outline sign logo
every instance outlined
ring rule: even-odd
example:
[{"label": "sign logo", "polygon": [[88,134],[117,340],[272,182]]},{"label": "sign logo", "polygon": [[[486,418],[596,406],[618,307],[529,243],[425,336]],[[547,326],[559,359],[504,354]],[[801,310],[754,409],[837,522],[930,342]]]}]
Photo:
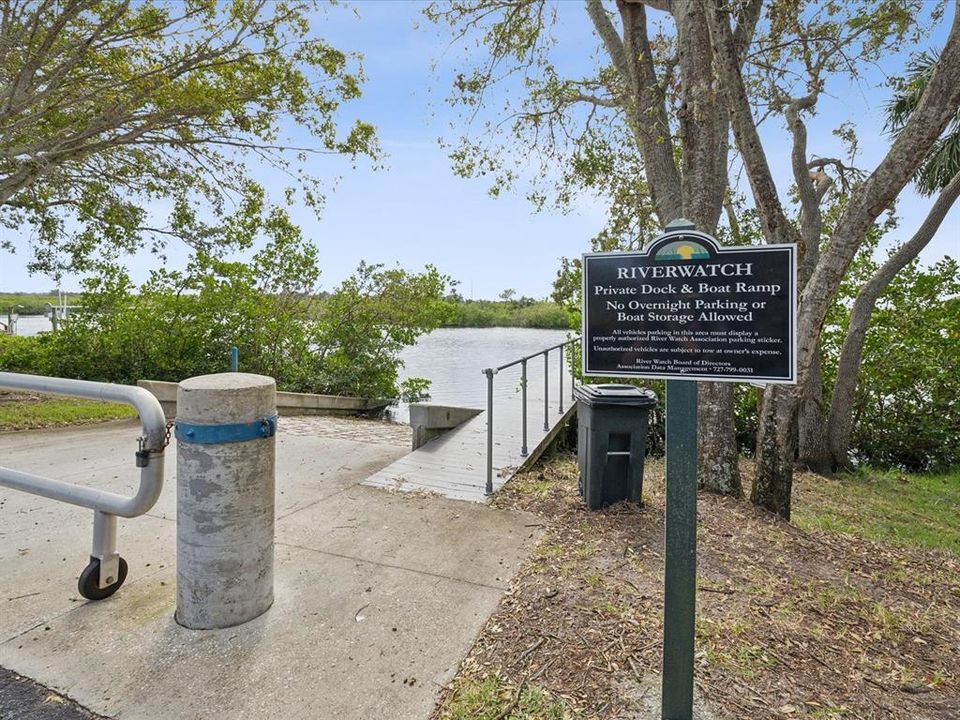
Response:
[{"label": "sign logo", "polygon": [[698,242],[691,240],[683,240],[670,242],[659,249],[654,256],[654,261],[675,261],[704,260],[710,258],[710,251]]}]

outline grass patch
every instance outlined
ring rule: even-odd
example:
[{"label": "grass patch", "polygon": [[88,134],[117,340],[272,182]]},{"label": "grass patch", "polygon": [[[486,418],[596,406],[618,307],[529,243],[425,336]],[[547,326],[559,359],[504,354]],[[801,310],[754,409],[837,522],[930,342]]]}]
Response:
[{"label": "grass patch", "polygon": [[865,471],[854,475],[847,475],[832,479],[806,474],[801,476],[799,484],[800,494],[794,505],[794,522],[802,528],[846,533],[901,546],[913,546],[929,549],[945,549],[960,555],[960,473],[940,475],[919,475],[894,472]]},{"label": "grass patch", "polygon": [[0,393],[0,432],[35,429],[83,424],[136,417],[136,411],[127,405],[75,398],[54,396],[27,395],[7,393]]},{"label": "grass patch", "polygon": [[510,686],[497,676],[491,676],[481,679],[462,679],[456,683],[443,710],[439,715],[439,720],[565,720],[571,717],[562,703],[544,690],[523,684],[519,689]]}]

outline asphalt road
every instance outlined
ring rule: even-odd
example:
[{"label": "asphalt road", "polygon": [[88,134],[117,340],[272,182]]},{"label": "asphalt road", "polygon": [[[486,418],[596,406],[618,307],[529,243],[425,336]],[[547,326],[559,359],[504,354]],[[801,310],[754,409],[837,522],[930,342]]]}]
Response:
[{"label": "asphalt road", "polygon": [[73,701],[27,678],[21,676],[5,668],[0,667],[0,720],[102,720],[103,716],[92,713]]}]

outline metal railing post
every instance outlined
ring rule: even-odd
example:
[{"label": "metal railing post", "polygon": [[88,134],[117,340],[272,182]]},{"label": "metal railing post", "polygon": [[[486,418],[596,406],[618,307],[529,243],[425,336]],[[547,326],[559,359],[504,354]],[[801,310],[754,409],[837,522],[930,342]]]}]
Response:
[{"label": "metal railing post", "polygon": [[527,360],[525,359],[521,362],[522,374],[521,384],[522,388],[522,441],[521,454],[524,458],[528,456],[527,415]]},{"label": "metal railing post", "polygon": [[549,419],[549,350],[543,352],[544,356],[544,424],[543,428],[546,433],[550,430]]},{"label": "metal railing post", "polygon": [[493,387],[494,369],[487,369],[483,371],[487,378],[487,469],[486,478],[485,495],[489,496],[493,494]]},{"label": "metal railing post", "polygon": [[563,387],[564,365],[564,348],[562,345],[559,349],[558,383],[559,387],[559,391],[558,395],[559,399],[559,406],[558,413],[562,415],[564,411],[563,400]]},{"label": "metal railing post", "polygon": [[577,341],[575,340],[570,344],[571,350],[570,366],[571,386],[571,400],[574,400],[576,398],[575,391],[575,382],[576,378],[575,373],[575,356],[573,356],[573,349],[576,345]]},{"label": "metal railing post", "polygon": [[549,433],[551,427],[549,405],[549,353],[555,349],[560,353],[558,372],[559,404],[559,414],[564,415],[564,380],[565,364],[564,349],[569,345],[571,349],[570,362],[571,388],[571,399],[575,399],[575,366],[572,348],[581,338],[575,338],[546,348],[540,351],[517,359],[495,368],[483,369],[482,373],[487,376],[487,465],[485,495],[493,494],[493,413],[494,398],[493,393],[493,377],[501,371],[519,365],[521,366],[521,384],[522,406],[521,414],[522,434],[521,457],[529,457],[528,434],[528,380],[528,362],[541,354],[544,358],[544,397],[543,401],[544,417],[543,429],[545,433]]}]

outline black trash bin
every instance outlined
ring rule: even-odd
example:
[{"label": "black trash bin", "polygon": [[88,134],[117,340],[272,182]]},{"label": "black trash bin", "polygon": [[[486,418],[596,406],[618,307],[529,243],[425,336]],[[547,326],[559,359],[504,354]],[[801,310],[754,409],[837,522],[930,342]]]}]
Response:
[{"label": "black trash bin", "polygon": [[575,392],[578,403],[578,456],[580,476],[580,492],[589,508],[595,509],[623,500],[641,503],[645,445],[650,411],[656,404],[656,397],[652,391],[629,385],[602,384],[578,386]]}]

